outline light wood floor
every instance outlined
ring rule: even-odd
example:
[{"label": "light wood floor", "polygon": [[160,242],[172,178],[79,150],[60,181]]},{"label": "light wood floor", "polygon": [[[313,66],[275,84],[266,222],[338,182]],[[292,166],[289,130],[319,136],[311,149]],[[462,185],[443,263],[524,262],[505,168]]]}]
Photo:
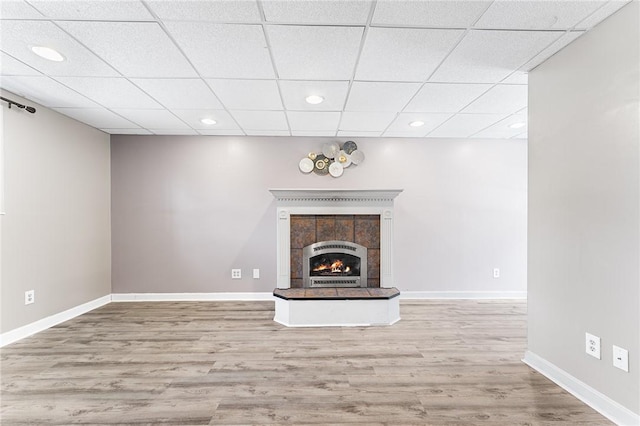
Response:
[{"label": "light wood floor", "polygon": [[0,418],[2,425],[33,424],[115,423],[122,424],[314,424],[423,424],[546,425],[557,424],[604,425],[610,422],[519,361],[526,348],[526,303],[509,301],[401,301],[401,322],[389,327],[351,328],[287,328],[273,322],[273,302],[191,302],[113,303],[1,349],[1,399]]}]

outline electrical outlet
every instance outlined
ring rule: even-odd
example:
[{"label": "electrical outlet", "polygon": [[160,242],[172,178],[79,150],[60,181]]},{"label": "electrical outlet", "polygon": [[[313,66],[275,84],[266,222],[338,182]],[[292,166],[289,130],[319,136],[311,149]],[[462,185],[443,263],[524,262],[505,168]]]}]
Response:
[{"label": "electrical outlet", "polygon": [[260,277],[260,270],[258,269],[253,269],[253,278],[255,279],[259,279]]},{"label": "electrical outlet", "polygon": [[618,368],[626,372],[630,371],[629,370],[628,365],[628,351],[613,344],[613,365]]},{"label": "electrical outlet", "polygon": [[241,269],[232,269],[231,272],[231,278],[234,279],[241,279]]},{"label": "electrical outlet", "polygon": [[585,349],[586,353],[598,359],[601,359],[601,355],[600,338],[589,333],[585,333],[586,345]]},{"label": "electrical outlet", "polygon": [[33,290],[28,290],[30,291],[25,291],[25,305],[27,305],[31,304],[35,302],[35,291]]},{"label": "electrical outlet", "polygon": [[493,271],[493,278],[499,278],[500,276],[500,269],[498,268],[494,268]]}]

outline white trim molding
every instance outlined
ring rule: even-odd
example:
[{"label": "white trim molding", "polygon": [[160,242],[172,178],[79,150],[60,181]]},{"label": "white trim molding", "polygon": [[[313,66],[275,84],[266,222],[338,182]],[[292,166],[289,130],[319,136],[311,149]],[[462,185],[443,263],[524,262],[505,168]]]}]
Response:
[{"label": "white trim molding", "polygon": [[506,299],[527,300],[527,291],[407,291],[401,290],[400,298],[404,300],[419,299],[461,299],[484,300],[494,299],[499,300]]},{"label": "white trim molding", "polygon": [[271,292],[227,292],[223,293],[116,293],[112,294],[112,302],[131,302],[154,301],[270,301],[275,298]]},{"label": "white trim molding", "polygon": [[530,351],[526,351],[523,362],[546,377],[565,390],[616,424],[623,426],[627,426],[640,425],[640,416],[593,388],[569,374],[543,358]]},{"label": "white trim molding", "polygon": [[45,330],[83,314],[107,304],[111,302],[111,294],[99,298],[50,316],[26,325],[4,333],[0,334],[0,348],[10,344]]}]

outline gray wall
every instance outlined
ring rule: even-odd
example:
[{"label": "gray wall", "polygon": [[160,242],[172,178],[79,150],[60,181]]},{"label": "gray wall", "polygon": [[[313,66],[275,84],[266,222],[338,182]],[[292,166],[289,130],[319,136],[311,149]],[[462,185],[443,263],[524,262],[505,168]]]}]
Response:
[{"label": "gray wall", "polygon": [[[639,101],[640,61],[639,6],[637,1],[629,5],[530,73],[529,78],[529,225],[528,252],[529,350],[635,412],[640,413],[639,373],[640,305],[640,140]],[[629,349],[630,374],[612,367],[612,344]],[[602,361],[585,354],[585,331],[601,337]]]},{"label": "gray wall", "polygon": [[[298,170],[298,161],[310,151],[319,151],[326,138],[237,137],[112,136],[113,292],[271,292],[276,285],[276,206],[268,188],[401,188],[405,190],[396,200],[395,252],[396,286],[406,291],[526,291],[526,140],[385,139],[355,139],[366,155],[363,165],[347,169],[339,180],[329,176],[305,175]],[[242,280],[230,280],[231,268],[242,268]],[[261,268],[261,279],[251,279],[252,268]],[[501,267],[501,279],[492,278],[492,267]]]},{"label": "gray wall", "polygon": [[[36,115],[14,108],[10,109],[2,102],[4,157],[4,208],[6,215],[1,218],[2,269],[1,274],[1,331],[5,332],[109,294],[111,290],[110,227],[110,156],[109,135],[14,95],[3,91],[1,95],[37,107]],[[24,306],[24,291],[35,289],[35,304]]]}]

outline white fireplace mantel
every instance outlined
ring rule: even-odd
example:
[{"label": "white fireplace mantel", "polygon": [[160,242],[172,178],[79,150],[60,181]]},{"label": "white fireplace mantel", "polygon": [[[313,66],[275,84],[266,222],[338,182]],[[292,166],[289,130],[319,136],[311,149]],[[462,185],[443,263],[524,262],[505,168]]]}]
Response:
[{"label": "white fireplace mantel", "polygon": [[398,189],[367,189],[363,190],[355,189],[269,189],[277,201],[277,288],[290,288],[290,259],[290,215],[352,215],[363,214],[380,216],[380,281],[380,287],[395,287],[393,272],[393,241],[394,199],[404,190]]}]

